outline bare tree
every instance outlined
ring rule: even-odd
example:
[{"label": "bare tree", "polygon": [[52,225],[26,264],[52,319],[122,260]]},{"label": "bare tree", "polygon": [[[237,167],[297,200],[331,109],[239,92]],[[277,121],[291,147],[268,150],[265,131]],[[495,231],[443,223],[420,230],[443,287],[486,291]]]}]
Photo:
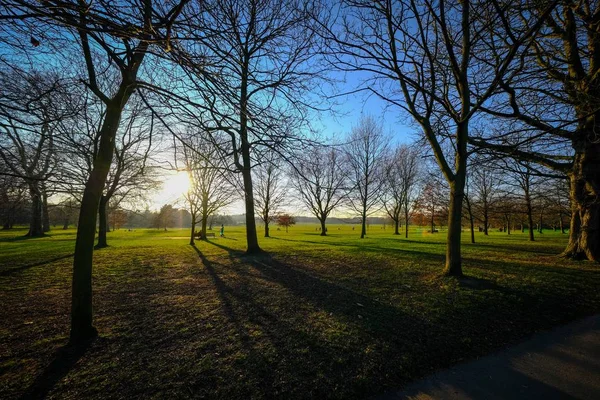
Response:
[{"label": "bare tree", "polygon": [[417,196],[417,186],[420,172],[418,152],[416,148],[404,144],[397,147],[395,151],[390,155],[389,161],[385,169],[385,184],[383,200],[384,207],[389,217],[394,223],[394,234],[398,235],[402,211],[405,223],[405,237],[408,238],[408,227],[411,214],[413,210],[412,206]]},{"label": "bare tree", "polygon": [[[315,65],[316,45],[317,37],[309,25],[314,24],[313,15],[319,13],[320,2],[312,0],[210,0],[194,2],[184,12],[185,20],[180,24],[188,40],[180,42],[171,54],[190,78],[185,93],[176,100],[180,103],[192,101],[194,110],[187,113],[187,117],[210,135],[214,132],[229,134],[234,169],[242,175],[245,202],[247,253],[261,252],[258,242],[255,217],[255,200],[252,167],[263,162],[257,154],[268,149],[283,154],[289,149],[296,148],[303,137],[297,132],[308,123],[307,114],[319,100],[310,96],[315,79],[322,77],[321,68]],[[215,73],[206,74],[204,68]],[[188,106],[182,106],[181,110],[189,110]]]},{"label": "bare tree", "polygon": [[[600,115],[599,57],[600,51],[598,16],[600,12],[600,6],[597,2],[557,1],[557,6],[549,16],[542,9],[544,2],[530,2],[523,12],[531,16],[545,15],[543,28],[536,37],[531,50],[515,62],[510,75],[500,83],[502,91],[495,100],[482,108],[491,115],[504,119],[507,123],[499,129],[482,132],[481,136],[472,138],[473,144],[532,163],[536,163],[554,171],[556,175],[566,175],[570,182],[571,219],[568,244],[562,255],[572,258],[600,261],[600,189],[598,166],[600,162],[600,142],[598,138]],[[530,18],[518,18],[506,23],[531,25]]]},{"label": "bare tree", "polygon": [[340,149],[334,146],[322,147],[318,146],[297,157],[297,163],[291,171],[292,185],[297,193],[300,200],[319,221],[321,225],[321,236],[327,235],[326,221],[332,211],[342,204],[346,200],[351,189],[349,178],[349,173],[344,156]]},{"label": "bare tree", "polygon": [[274,156],[270,156],[261,164],[254,167],[254,180],[255,184],[254,199],[256,210],[265,227],[264,237],[270,237],[269,226],[275,219],[286,200],[287,194],[287,183],[284,179],[284,172],[281,166],[281,162]]},{"label": "bare tree", "polygon": [[[185,0],[167,5],[155,5],[152,0],[115,2],[106,0],[101,0],[90,3],[63,1],[49,3],[30,0],[1,0],[0,5],[0,14],[3,18],[3,23],[10,23],[13,33],[21,33],[30,37],[37,36],[36,42],[49,38],[61,40],[44,40],[44,46],[53,46],[52,50],[59,53],[79,54],[78,61],[85,65],[85,77],[80,77],[83,83],[106,107],[99,132],[100,139],[92,170],[86,183],[82,199],[75,247],[70,340],[74,343],[94,336],[98,333],[92,324],[92,260],[98,208],[112,161],[116,135],[124,108],[133,92],[139,87],[138,75],[143,61],[150,52],[151,46],[169,48],[171,33],[174,21],[180,14]],[[72,46],[80,47],[76,52]],[[106,72],[116,70],[116,74]],[[117,75],[116,84],[113,78]]]},{"label": "bare tree", "polygon": [[64,117],[60,104],[63,100],[61,82],[57,76],[35,73],[14,69],[10,72],[4,70],[0,72],[0,84],[3,88],[0,98],[0,157],[12,175],[21,179],[27,184],[31,202],[31,214],[30,227],[27,236],[41,236],[49,230],[46,182],[53,176],[57,164],[55,142],[57,121]]},{"label": "bare tree", "polygon": [[201,135],[193,134],[186,139],[186,146],[181,145],[186,170],[189,174],[190,186],[188,192],[184,195],[192,218],[190,244],[194,246],[195,227],[197,223],[201,223],[200,239],[206,240],[207,226],[209,217],[231,204],[237,199],[234,187],[231,183],[230,173],[217,147],[203,139]]},{"label": "bare tree", "polygon": [[[97,249],[107,247],[107,232],[109,228],[107,213],[108,204],[117,209],[123,201],[136,195],[141,197],[148,190],[155,189],[158,185],[158,181],[151,157],[157,150],[153,145],[154,122],[152,117],[148,117],[143,109],[144,104],[139,99],[130,103],[130,108],[126,108],[122,119],[125,123],[117,134],[115,142],[114,157],[106,180],[105,187],[99,203],[99,223]],[[86,155],[86,159],[95,159],[95,155]],[[92,148],[97,150],[99,143],[95,142]],[[97,133],[94,138],[99,139]]]},{"label": "bare tree", "polygon": [[499,194],[499,189],[500,180],[496,173],[492,162],[483,158],[476,158],[472,163],[470,183],[472,188],[474,201],[473,206],[476,217],[483,225],[483,232],[486,237],[489,233],[490,219],[494,204]]},{"label": "bare tree", "polygon": [[[482,105],[492,96],[512,62],[539,28],[549,8],[528,27],[518,30],[504,22],[520,16],[518,8],[505,6],[499,1],[463,1],[459,2],[422,0],[417,1],[399,0],[380,1],[364,0],[341,0],[341,18],[332,23],[326,35],[331,48],[332,64],[346,71],[358,71],[368,75],[358,90],[366,90],[406,112],[420,127],[433,152],[439,167],[450,187],[450,195],[445,274],[458,276],[462,275],[460,238],[461,234],[462,206],[467,169],[469,126]],[[497,30],[488,29],[490,25],[498,26]]]},{"label": "bare tree", "polygon": [[354,185],[349,197],[349,203],[352,209],[361,216],[361,239],[365,237],[367,217],[379,209],[385,183],[384,170],[388,147],[388,140],[383,133],[381,127],[373,117],[363,117],[358,124],[352,131],[349,137],[349,142],[346,147],[346,155],[350,174],[350,178]]}]

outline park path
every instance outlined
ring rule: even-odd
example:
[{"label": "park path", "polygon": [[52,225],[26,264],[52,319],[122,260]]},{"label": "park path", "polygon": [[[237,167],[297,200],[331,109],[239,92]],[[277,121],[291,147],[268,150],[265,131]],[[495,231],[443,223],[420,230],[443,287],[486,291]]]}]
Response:
[{"label": "park path", "polygon": [[600,314],[555,329],[551,331],[537,334],[525,342],[492,355],[439,372],[421,381],[412,384],[397,392],[391,392],[381,397],[382,400],[401,399],[490,399],[600,399]]}]

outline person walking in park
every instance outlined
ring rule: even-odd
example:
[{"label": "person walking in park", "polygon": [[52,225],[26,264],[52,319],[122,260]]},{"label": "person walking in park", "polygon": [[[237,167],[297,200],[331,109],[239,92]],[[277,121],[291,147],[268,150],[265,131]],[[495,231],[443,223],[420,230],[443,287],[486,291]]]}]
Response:
[{"label": "person walking in park", "polygon": [[220,229],[220,237],[224,237],[224,225],[223,223]]}]

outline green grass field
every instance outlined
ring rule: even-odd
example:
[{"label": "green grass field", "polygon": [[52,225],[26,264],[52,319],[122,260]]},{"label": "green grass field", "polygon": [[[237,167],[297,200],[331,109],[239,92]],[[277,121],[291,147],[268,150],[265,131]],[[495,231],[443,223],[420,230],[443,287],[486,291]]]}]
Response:
[{"label": "green grass field", "polygon": [[320,237],[312,224],[291,227],[290,232],[271,230],[274,237],[260,240],[266,255],[251,257],[242,255],[245,245],[243,228],[225,227],[226,236],[188,246],[188,230],[123,230],[109,233],[109,248],[94,252],[94,292],[95,324],[101,335],[84,350],[65,347],[68,338],[72,258],[75,231],[55,230],[42,239],[23,239],[24,229],[0,233],[0,397],[111,398],[364,398],[395,388],[441,368],[494,351],[539,331],[600,311],[600,269],[596,264],[568,261],[556,256],[566,245],[566,235],[547,231],[530,244],[525,233],[477,235],[477,245],[468,243],[468,231],[463,234],[464,279],[440,277],[444,259],[444,233],[429,235],[423,229],[412,230],[409,239],[392,235],[390,227],[372,226],[365,240],[358,239],[359,231],[347,226],[329,226],[329,237]]}]

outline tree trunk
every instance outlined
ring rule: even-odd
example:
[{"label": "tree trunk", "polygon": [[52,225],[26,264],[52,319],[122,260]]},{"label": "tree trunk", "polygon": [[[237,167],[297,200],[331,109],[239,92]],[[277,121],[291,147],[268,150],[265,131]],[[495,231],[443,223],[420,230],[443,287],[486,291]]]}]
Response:
[{"label": "tree trunk", "polygon": [[466,166],[456,173],[454,181],[450,183],[450,198],[448,222],[447,244],[446,251],[446,262],[443,274],[449,276],[462,276],[461,247],[461,240],[462,204],[464,197],[464,191],[466,170]]},{"label": "tree trunk", "polygon": [[541,211],[540,216],[539,223],[539,227],[538,231],[541,235],[543,232],[543,214]]},{"label": "tree trunk", "polygon": [[269,225],[268,218],[266,218],[265,221],[265,232],[264,237],[270,237]]},{"label": "tree trunk", "polygon": [[29,188],[31,200],[31,213],[30,226],[29,231],[26,236],[33,237],[40,237],[44,235],[42,221],[42,204],[41,195],[39,189],[35,183],[29,185]]},{"label": "tree trunk", "polygon": [[325,236],[327,235],[326,226],[326,219],[325,217],[321,217],[323,218],[319,219],[321,226],[321,231],[320,236]]},{"label": "tree trunk", "polygon": [[41,195],[42,201],[42,222],[43,232],[49,232],[50,230],[50,225],[48,209],[47,193],[44,187],[42,187]]},{"label": "tree trunk", "polygon": [[431,233],[433,234],[435,229],[434,218],[434,209],[432,209],[431,218],[431,222],[430,220],[431,226]]},{"label": "tree trunk", "polygon": [[117,101],[113,100],[107,107],[103,123],[100,132],[100,140],[98,152],[93,164],[91,173],[86,183],[80,209],[74,256],[72,284],[72,300],[71,319],[70,342],[76,343],[93,337],[98,333],[92,324],[92,269],[94,242],[99,202],[103,191],[112,160],[115,136],[118,128],[122,112],[121,107],[126,101],[128,95],[124,94]]},{"label": "tree trunk", "polygon": [[201,234],[201,239],[203,240],[207,240],[207,234],[208,212],[208,198],[204,197],[206,198],[203,198],[201,208],[202,206]]},{"label": "tree trunk", "polygon": [[466,203],[466,205],[469,216],[470,229],[470,233],[471,243],[475,244],[474,224],[474,217],[472,211],[471,204],[468,195],[466,195],[464,200]]},{"label": "tree trunk", "polygon": [[526,207],[527,213],[528,223],[529,241],[535,241],[534,234],[533,219],[533,215],[531,201],[529,194],[530,193],[526,193],[525,195]]},{"label": "tree trunk", "polygon": [[195,245],[195,230],[196,222],[195,215],[196,214],[192,213],[191,224],[191,229],[190,242],[189,244],[193,246]]},{"label": "tree trunk", "polygon": [[[576,153],[570,179],[570,193],[572,212],[568,246],[562,254],[568,257],[576,259],[586,259],[592,261],[600,262],[600,143],[590,140],[595,133],[591,131],[584,144],[574,146]],[[592,128],[598,129],[595,122],[590,122]]]},{"label": "tree trunk", "polygon": [[488,232],[489,220],[488,212],[487,208],[484,208],[484,235],[488,236]]},{"label": "tree trunk", "polygon": [[203,217],[201,223],[201,234],[202,240],[207,240],[207,224],[208,222],[206,217]]},{"label": "tree trunk", "polygon": [[98,241],[95,247],[97,249],[108,247],[107,240],[107,233],[108,227],[107,212],[106,210],[108,202],[108,198],[106,196],[102,195],[100,199],[98,210],[99,219],[98,234]]},{"label": "tree trunk", "polygon": [[399,235],[399,220],[400,218],[398,214],[394,220],[394,235]]},{"label": "tree trunk", "polygon": [[366,235],[366,204],[363,204],[362,220],[361,229],[361,234],[360,238],[363,239]]}]

